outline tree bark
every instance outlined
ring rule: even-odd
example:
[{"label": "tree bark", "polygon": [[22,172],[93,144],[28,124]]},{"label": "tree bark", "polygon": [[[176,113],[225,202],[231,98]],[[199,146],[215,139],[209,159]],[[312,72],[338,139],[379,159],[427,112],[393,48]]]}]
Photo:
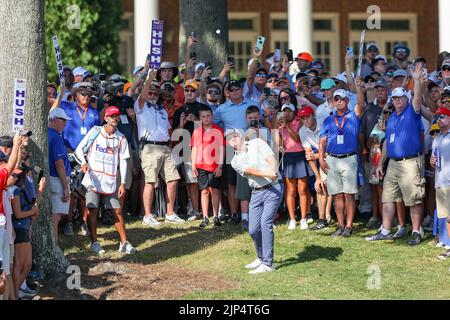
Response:
[{"label": "tree bark", "polygon": [[198,42],[193,49],[196,53],[198,62],[210,62],[212,65],[213,74],[216,75],[221,71],[226,61],[229,49],[228,42],[228,15],[227,0],[180,0],[180,46],[179,51],[180,63],[185,62],[185,54],[187,38],[191,32],[195,32],[197,37]]},{"label": "tree bark", "polygon": [[[26,96],[24,109],[25,129],[32,130],[33,134],[28,148],[32,154],[32,164],[44,168],[48,177],[48,114],[46,84],[46,69],[44,31],[44,0],[3,0],[0,9],[0,18],[3,24],[0,34],[0,94],[2,98],[0,108],[1,115],[0,120],[0,134],[12,134],[12,114],[14,83],[15,79],[24,79],[26,83]],[[52,225],[52,216],[50,208],[49,192],[45,192],[40,209],[40,213],[34,224],[32,234],[33,262],[37,269],[47,274],[56,271],[63,272],[68,264],[66,259],[54,239]]]}]

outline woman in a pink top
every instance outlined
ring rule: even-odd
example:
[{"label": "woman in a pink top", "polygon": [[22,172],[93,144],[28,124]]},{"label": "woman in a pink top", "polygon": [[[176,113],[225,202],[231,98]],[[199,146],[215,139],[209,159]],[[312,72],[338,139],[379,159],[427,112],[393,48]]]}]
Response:
[{"label": "woman in a pink top", "polygon": [[280,130],[280,136],[282,143],[284,152],[283,161],[283,176],[286,188],[285,196],[285,200],[288,210],[290,218],[288,229],[293,230],[296,226],[295,213],[297,191],[300,199],[301,219],[300,225],[302,230],[308,229],[307,218],[308,208],[310,207],[309,174],[306,163],[305,153],[298,133],[301,126],[301,121],[295,117],[296,108],[291,104],[285,104],[281,109],[282,113],[278,119],[278,127]]}]

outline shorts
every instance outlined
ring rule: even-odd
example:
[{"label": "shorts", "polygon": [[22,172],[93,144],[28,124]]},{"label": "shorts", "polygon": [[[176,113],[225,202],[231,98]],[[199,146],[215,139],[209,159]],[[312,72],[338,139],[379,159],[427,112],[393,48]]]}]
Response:
[{"label": "shorts", "polygon": [[215,176],[214,172],[209,172],[205,170],[199,169],[197,169],[198,173],[198,178],[199,190],[201,191],[206,189],[210,187],[214,189],[221,189],[221,177],[215,177]]},{"label": "shorts", "polygon": [[111,195],[105,195],[96,193],[92,191],[88,191],[86,194],[86,207],[88,208],[95,209],[99,208],[100,199],[104,205],[105,205],[106,209],[119,209],[121,208],[117,193],[117,191],[115,194]]},{"label": "shorts", "polygon": [[450,186],[446,187],[436,189],[436,204],[437,214],[438,218],[446,218],[449,216],[450,212]]},{"label": "shorts", "polygon": [[198,183],[198,179],[197,178],[193,176],[192,168],[192,164],[190,163],[183,163],[182,166],[183,173],[185,180],[187,184],[193,184]]},{"label": "shorts", "polygon": [[384,203],[400,202],[403,200],[406,206],[410,207],[422,203],[425,195],[425,182],[423,166],[423,156],[418,157],[401,161],[397,161],[390,159],[384,179],[382,201]]},{"label": "shorts", "polygon": [[238,174],[237,177],[236,191],[235,195],[236,199],[240,200],[241,201],[250,201],[252,191],[249,185],[248,177],[244,177]]},{"label": "shorts", "polygon": [[[51,199],[52,213],[55,214],[60,214],[67,215],[69,211],[70,201],[64,202],[62,201],[63,193],[63,188],[59,178],[50,176],[50,185]],[[70,181],[70,177],[66,177],[67,181]]]},{"label": "shorts", "polygon": [[141,164],[145,177],[145,183],[154,183],[158,180],[158,176],[161,175],[162,179],[166,182],[175,181],[181,178],[176,168],[171,149],[167,146],[151,145],[147,143],[141,153]]},{"label": "shorts", "polygon": [[349,157],[341,159],[330,156],[326,157],[326,161],[329,167],[327,175],[327,189],[329,195],[344,194],[358,194],[358,174],[357,170],[358,166],[357,157],[358,156],[354,155]]},{"label": "shorts", "polygon": [[30,243],[31,241],[29,234],[30,229],[16,228],[14,229],[15,233],[16,237],[15,236],[14,244],[26,243]]},{"label": "shorts", "polygon": [[236,186],[237,182],[237,172],[232,168],[231,164],[227,164],[229,163],[225,164],[225,170],[227,178],[227,181],[228,185]]}]

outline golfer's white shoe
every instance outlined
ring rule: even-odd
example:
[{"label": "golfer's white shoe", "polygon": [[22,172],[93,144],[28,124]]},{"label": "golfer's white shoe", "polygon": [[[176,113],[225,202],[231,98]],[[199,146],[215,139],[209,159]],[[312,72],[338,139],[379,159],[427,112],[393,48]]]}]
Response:
[{"label": "golfer's white shoe", "polygon": [[258,258],[251,263],[246,265],[245,268],[248,269],[254,269],[260,266],[262,262],[261,262],[259,258]]}]

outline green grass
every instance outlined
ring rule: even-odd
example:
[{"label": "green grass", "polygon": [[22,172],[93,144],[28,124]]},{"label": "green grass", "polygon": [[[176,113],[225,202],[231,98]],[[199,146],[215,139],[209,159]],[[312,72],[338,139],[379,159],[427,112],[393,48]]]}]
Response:
[{"label": "green grass", "polygon": [[[450,299],[450,291],[447,284],[450,283],[449,261],[438,261],[435,256],[444,250],[433,247],[430,235],[420,246],[411,247],[406,244],[406,239],[395,242],[367,242],[362,237],[374,233],[363,228],[363,223],[357,223],[355,227],[356,233],[349,239],[335,239],[330,236],[335,228],[317,232],[295,230],[290,232],[284,223],[275,228],[275,263],[277,270],[272,273],[250,275],[242,266],[254,260],[255,254],[250,236],[237,226],[225,225],[219,228],[209,227],[204,230],[198,229],[198,221],[181,226],[163,225],[162,229],[156,230],[142,226],[141,221],[127,222],[128,240],[138,248],[138,255],[130,257],[117,253],[118,240],[113,228],[99,227],[99,237],[103,246],[107,251],[105,258],[117,261],[130,261],[147,265],[161,263],[172,265],[194,272],[198,272],[200,281],[202,272],[214,273],[237,284],[234,289],[214,292],[195,292],[185,297],[187,299],[376,299]],[[64,239],[62,245],[68,258],[89,258],[88,239],[79,236],[68,239]],[[381,289],[367,289],[367,282],[369,277],[368,270],[369,266],[378,266],[381,271]]]}]

